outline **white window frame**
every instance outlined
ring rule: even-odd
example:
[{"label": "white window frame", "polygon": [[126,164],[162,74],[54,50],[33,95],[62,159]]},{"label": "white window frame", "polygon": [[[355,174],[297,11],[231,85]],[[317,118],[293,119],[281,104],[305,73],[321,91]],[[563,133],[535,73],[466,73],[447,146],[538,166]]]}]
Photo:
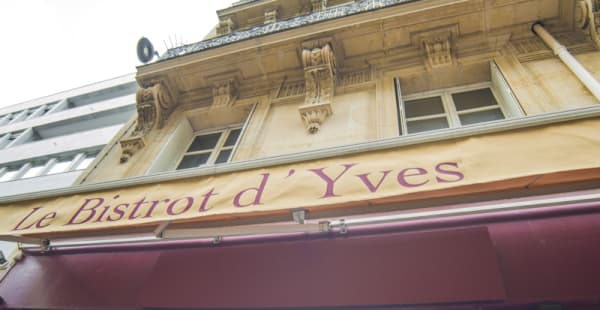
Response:
[{"label": "white window frame", "polygon": [[[7,182],[26,179],[31,179],[39,177],[57,175],[70,172],[78,171],[82,171],[88,168],[77,169],[81,162],[87,158],[94,158],[98,156],[99,151],[95,150],[87,151],[76,153],[69,153],[72,155],[59,154],[38,158],[23,162],[17,163],[10,163],[0,166],[0,178],[9,171],[9,167],[18,167],[17,172],[11,179],[0,181],[0,184]],[[72,158],[69,165],[61,172],[50,174],[47,173],[52,169],[54,165],[60,162],[60,158],[66,158],[70,157]],[[35,162],[45,162],[45,164],[38,174],[26,178],[24,177],[31,167],[33,167]]]},{"label": "white window frame", "polygon": [[[175,170],[185,170],[183,169],[177,169],[184,157],[188,155],[192,155],[210,153],[206,163],[197,167],[200,167],[214,165],[219,153],[223,150],[231,149],[231,152],[228,158],[224,163],[230,162],[234,155],[244,132],[245,127],[243,123],[239,123],[218,128],[212,128],[195,132],[186,147],[184,152],[179,156],[175,166]],[[195,139],[199,136],[214,134],[215,133],[221,133],[218,141],[214,148],[210,149],[190,152],[187,151],[191,146]],[[240,129],[240,132],[236,141],[233,146],[224,146],[224,145],[232,130]],[[194,168],[185,168],[189,170]]]},{"label": "white window frame", "polygon": [[[490,110],[499,108],[506,119],[523,116],[523,112],[518,102],[514,96],[507,82],[495,63],[491,61],[490,65],[491,71],[491,77],[490,81],[483,82],[417,93],[403,96],[399,79],[395,77],[394,82],[396,97],[400,135],[403,136],[422,133],[426,131],[415,133],[408,133],[407,122],[437,118],[444,116],[449,124],[447,128],[437,130],[446,130],[454,128],[469,126],[477,126],[489,122],[484,122],[466,125],[462,125],[458,115]],[[469,109],[465,111],[457,111],[451,94],[484,89],[490,90],[496,101],[497,105],[487,106]],[[444,113],[423,116],[410,118],[406,117],[404,101],[430,98],[432,97],[440,97],[444,108]]]}]

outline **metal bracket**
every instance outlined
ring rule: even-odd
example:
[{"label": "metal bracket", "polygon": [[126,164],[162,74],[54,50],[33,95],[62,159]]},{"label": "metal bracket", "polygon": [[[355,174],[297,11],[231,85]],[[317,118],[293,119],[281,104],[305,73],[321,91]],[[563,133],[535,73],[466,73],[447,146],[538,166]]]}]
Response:
[{"label": "metal bracket", "polygon": [[156,238],[162,239],[163,235],[163,233],[167,228],[170,224],[170,221],[166,221],[164,222],[163,222],[154,230],[153,234],[154,234]]},{"label": "metal bracket", "polygon": [[340,222],[340,234],[344,235],[348,233],[348,225],[346,224],[344,219],[341,219]]},{"label": "metal bracket", "polygon": [[40,249],[42,253],[43,253],[47,252],[51,250],[51,246],[50,243],[51,243],[49,239],[43,239],[40,245]]},{"label": "metal bracket", "polygon": [[307,214],[307,210],[303,209],[298,209],[300,210],[296,210],[292,211],[292,217],[294,221],[295,222],[299,224],[305,224],[306,214]]}]

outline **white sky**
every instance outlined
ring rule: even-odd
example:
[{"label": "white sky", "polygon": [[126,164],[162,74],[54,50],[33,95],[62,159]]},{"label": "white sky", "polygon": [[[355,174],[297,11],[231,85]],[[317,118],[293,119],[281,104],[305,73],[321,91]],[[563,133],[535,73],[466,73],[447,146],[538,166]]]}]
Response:
[{"label": "white sky", "polygon": [[169,39],[191,43],[199,41],[217,24],[216,10],[230,6],[233,0],[56,0],[2,0],[0,6],[0,108],[100,81],[135,72],[135,67],[141,64],[136,57],[136,43],[141,36],[149,38],[160,54],[165,51],[164,41],[171,47]]}]

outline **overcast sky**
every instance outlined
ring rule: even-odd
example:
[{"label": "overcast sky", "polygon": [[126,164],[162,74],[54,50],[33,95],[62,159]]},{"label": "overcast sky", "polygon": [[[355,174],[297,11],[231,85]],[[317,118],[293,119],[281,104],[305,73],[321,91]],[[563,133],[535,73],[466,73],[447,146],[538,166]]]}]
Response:
[{"label": "overcast sky", "polygon": [[235,1],[225,0],[79,0],[1,0],[0,5],[0,107],[8,106],[92,83],[135,72],[135,67],[140,65],[136,55],[136,43],[141,36],[149,38],[160,54],[165,50],[164,40],[169,47],[174,40],[190,43],[198,41],[213,28],[217,21],[216,10],[230,6]]}]

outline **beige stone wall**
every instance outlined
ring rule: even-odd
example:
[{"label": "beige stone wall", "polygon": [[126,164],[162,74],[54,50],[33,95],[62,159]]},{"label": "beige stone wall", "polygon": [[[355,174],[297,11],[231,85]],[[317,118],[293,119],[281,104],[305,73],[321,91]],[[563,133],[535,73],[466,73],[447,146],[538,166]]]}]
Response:
[{"label": "beige stone wall", "polygon": [[364,90],[335,96],[333,102],[333,115],[328,118],[317,133],[311,134],[306,130],[298,112],[298,106],[303,102],[297,101],[282,103],[274,103],[270,108],[268,115],[258,133],[257,140],[251,143],[253,147],[246,157],[236,157],[240,160],[250,159],[319,149],[328,147],[344,145],[368,141],[376,138],[375,103],[375,90]]},{"label": "beige stone wall", "polygon": [[[558,58],[552,58],[543,60],[527,62],[523,65],[538,82],[539,87],[549,98],[548,106],[552,108],[556,111],[581,107],[598,104],[598,101],[593,96],[577,78]],[[588,70],[595,71],[596,78],[600,78],[600,66],[594,63],[593,58],[597,64],[600,55],[599,51],[594,53],[582,54],[577,57]]]}]

